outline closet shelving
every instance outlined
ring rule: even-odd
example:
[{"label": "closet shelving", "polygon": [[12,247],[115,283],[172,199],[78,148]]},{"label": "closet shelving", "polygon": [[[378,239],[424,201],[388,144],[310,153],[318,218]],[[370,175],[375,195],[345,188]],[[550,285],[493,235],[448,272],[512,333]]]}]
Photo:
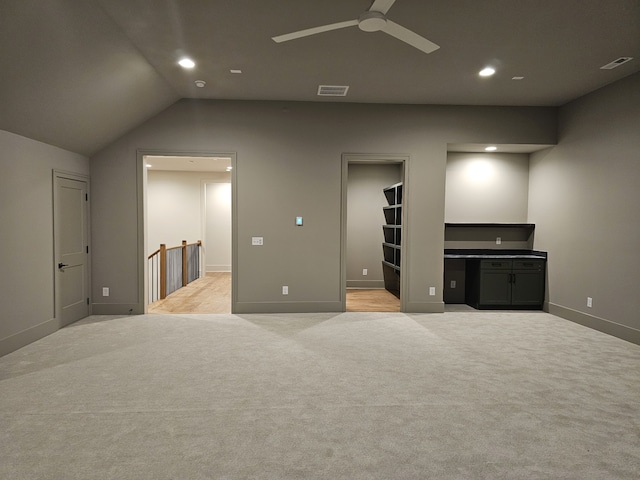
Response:
[{"label": "closet shelving", "polygon": [[384,243],[382,244],[383,254],[383,259],[382,264],[385,288],[392,293],[399,297],[400,293],[400,276],[401,254],[402,224],[402,201],[403,187],[402,183],[398,183],[383,189],[383,192],[386,198],[388,205],[382,208],[386,224],[382,225],[384,237]]}]

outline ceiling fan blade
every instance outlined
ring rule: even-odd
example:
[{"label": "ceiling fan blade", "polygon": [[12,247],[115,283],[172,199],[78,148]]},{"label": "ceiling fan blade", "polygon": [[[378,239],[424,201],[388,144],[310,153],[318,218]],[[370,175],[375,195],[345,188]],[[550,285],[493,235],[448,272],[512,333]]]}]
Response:
[{"label": "ceiling fan blade", "polygon": [[358,25],[358,20],[352,20],[321,26],[307,29],[282,35],[273,37],[272,38],[275,42],[279,43],[296,39],[316,34],[339,29]]},{"label": "ceiling fan blade", "polygon": [[418,49],[428,54],[440,48],[437,44],[434,43],[406,28],[387,19],[386,26],[381,30],[384,32]]},{"label": "ceiling fan blade", "polygon": [[391,7],[392,7],[396,0],[375,0],[372,5],[369,9],[369,11],[376,11],[381,13],[386,14]]}]

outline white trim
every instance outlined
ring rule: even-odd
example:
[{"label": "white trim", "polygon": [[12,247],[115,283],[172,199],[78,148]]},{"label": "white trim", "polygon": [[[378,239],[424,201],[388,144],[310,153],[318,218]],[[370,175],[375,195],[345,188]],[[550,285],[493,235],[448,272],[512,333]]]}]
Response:
[{"label": "white trim", "polygon": [[208,272],[231,272],[232,270],[232,266],[230,265],[206,265],[205,271]]}]

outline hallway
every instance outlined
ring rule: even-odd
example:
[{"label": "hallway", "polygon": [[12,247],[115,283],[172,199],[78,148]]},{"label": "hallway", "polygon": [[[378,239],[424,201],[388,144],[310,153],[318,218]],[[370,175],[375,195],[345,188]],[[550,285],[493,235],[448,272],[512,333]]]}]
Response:
[{"label": "hallway", "polygon": [[187,313],[198,314],[205,313],[214,314],[231,313],[231,272],[208,272],[205,276],[198,279],[172,293],[164,299],[148,305],[148,314],[166,314]]},{"label": "hallway", "polygon": [[[210,272],[203,277],[176,291],[163,300],[159,300],[149,305],[148,314],[212,314],[231,313],[231,272]],[[400,312],[400,300],[389,292],[383,289],[347,289],[347,312]]]}]

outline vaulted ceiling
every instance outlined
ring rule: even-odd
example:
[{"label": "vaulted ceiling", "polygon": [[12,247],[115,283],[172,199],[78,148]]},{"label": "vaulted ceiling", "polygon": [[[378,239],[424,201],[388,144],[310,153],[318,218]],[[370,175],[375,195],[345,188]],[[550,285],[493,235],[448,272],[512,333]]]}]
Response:
[{"label": "vaulted ceiling", "polygon": [[[472,105],[558,106],[640,70],[640,0],[396,0],[387,14],[389,19],[423,36],[441,47],[428,55],[382,32],[366,33],[353,26],[283,43],[275,43],[271,37],[294,31],[357,18],[372,5],[369,0],[0,0],[0,128],[89,156],[181,98]],[[317,97],[317,90],[319,85],[349,85],[347,97]],[[629,62],[609,71],[599,68],[620,57],[635,57]],[[182,69],[176,62],[185,55],[197,62],[192,70]],[[496,74],[486,79],[477,75],[484,66],[494,66]],[[205,87],[197,88],[194,80],[206,81]]]}]

